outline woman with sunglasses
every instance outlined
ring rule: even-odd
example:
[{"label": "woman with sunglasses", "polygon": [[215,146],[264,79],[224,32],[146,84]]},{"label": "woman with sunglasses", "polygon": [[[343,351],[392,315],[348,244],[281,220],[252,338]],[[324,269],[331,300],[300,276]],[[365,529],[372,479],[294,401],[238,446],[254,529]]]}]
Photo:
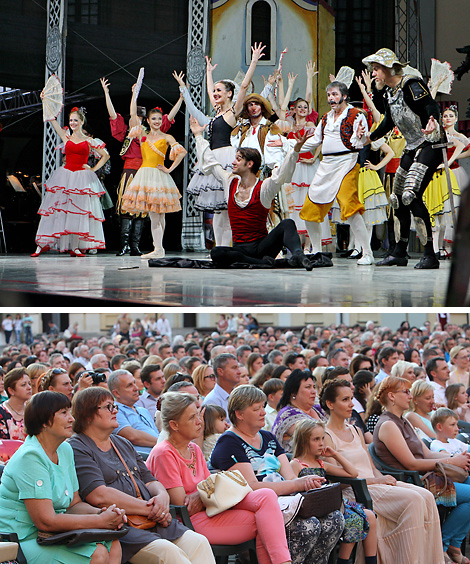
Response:
[{"label": "woman with sunglasses", "polygon": [[147,564],[154,561],[163,564],[214,564],[214,558],[209,544],[206,538],[186,528],[176,520],[172,520],[169,510],[169,497],[165,489],[150,472],[130,442],[112,432],[118,427],[117,414],[118,408],[111,393],[102,387],[91,387],[77,393],[73,400],[72,413],[75,420],[72,428],[76,434],[69,440],[73,448],[81,498],[95,507],[106,507],[114,503],[126,511],[126,515],[139,515],[152,521],[156,524],[148,530],[132,528],[120,539],[122,550],[122,561],[134,564]]},{"label": "woman with sunglasses", "polygon": [[65,369],[59,368],[54,368],[47,371],[42,378],[39,387],[39,391],[44,391],[48,390],[62,393],[66,395],[71,401],[73,392],[73,386],[70,377]]},{"label": "woman with sunglasses", "polygon": [[216,382],[216,378],[212,366],[202,364],[195,369],[192,374],[193,381],[196,388],[201,397],[202,401],[215,386]]},{"label": "woman with sunglasses", "polygon": [[6,374],[4,378],[4,386],[8,399],[0,405],[0,439],[4,439],[25,440],[26,434],[24,427],[24,414],[26,402],[31,398],[32,390],[30,379],[26,369],[23,367],[13,369]]}]

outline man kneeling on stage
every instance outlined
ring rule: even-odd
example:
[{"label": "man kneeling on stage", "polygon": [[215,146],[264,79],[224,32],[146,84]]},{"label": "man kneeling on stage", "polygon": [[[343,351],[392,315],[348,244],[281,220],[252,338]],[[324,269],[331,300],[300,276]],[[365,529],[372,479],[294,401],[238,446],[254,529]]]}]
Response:
[{"label": "man kneeling on stage", "polygon": [[209,143],[202,136],[205,127],[200,126],[195,118],[190,118],[190,127],[196,139],[197,157],[200,169],[205,174],[213,174],[223,185],[228,204],[228,212],[232,233],[233,247],[215,247],[211,252],[211,258],[216,265],[226,267],[236,263],[260,264],[274,266],[274,259],[284,246],[293,254],[288,261],[291,266],[304,267],[310,271],[314,265],[303,253],[294,220],[289,219],[282,220],[268,235],[267,226],[267,217],[272,201],[283,185],[291,180],[301,148],[310,135],[299,136],[295,145],[287,154],[280,167],[273,170],[272,176],[262,181],[255,176],[261,165],[261,156],[258,150],[250,148],[238,148],[233,165],[233,174],[227,171],[218,163],[209,147]]}]

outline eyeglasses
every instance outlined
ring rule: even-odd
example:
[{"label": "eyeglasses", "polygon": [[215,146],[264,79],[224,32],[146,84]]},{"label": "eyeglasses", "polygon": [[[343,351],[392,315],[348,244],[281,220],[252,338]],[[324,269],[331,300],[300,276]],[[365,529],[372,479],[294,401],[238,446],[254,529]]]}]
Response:
[{"label": "eyeglasses", "polygon": [[406,394],[407,395],[411,396],[411,391],[408,389],[404,390],[397,390],[395,393],[401,392]]},{"label": "eyeglasses", "polygon": [[63,373],[67,373],[67,371],[61,368],[54,368],[56,369],[52,369],[51,374],[53,375],[57,375]]},{"label": "eyeglasses", "polygon": [[98,407],[98,409],[107,409],[110,413],[117,412],[118,412],[119,408],[117,404],[112,403],[108,403],[108,404]]},{"label": "eyeglasses", "polygon": [[215,380],[216,378],[215,374],[210,374],[212,375],[205,376],[204,379],[208,379]]}]

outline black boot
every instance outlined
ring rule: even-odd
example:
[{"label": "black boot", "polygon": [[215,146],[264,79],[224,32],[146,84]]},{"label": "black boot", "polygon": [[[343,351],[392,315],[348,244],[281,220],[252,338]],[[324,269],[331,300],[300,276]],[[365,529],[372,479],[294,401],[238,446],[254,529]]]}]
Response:
[{"label": "black boot", "polygon": [[130,248],[131,246],[130,255],[133,256],[140,256],[143,254],[139,247],[144,225],[144,220],[141,218],[134,218],[133,221],[133,228],[131,237],[130,242]]},{"label": "black boot", "polygon": [[120,236],[121,250],[115,256],[123,256],[130,252],[129,241],[131,227],[132,223],[132,219],[127,217],[121,217],[121,227]]}]

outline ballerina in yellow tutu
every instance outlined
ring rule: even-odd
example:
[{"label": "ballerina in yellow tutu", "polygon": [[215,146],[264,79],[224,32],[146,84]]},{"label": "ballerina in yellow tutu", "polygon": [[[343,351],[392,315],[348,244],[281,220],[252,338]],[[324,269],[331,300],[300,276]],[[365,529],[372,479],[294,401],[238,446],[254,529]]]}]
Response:
[{"label": "ballerina in yellow tutu", "polygon": [[[181,195],[170,174],[184,158],[187,152],[172,136],[161,132],[163,113],[161,109],[157,107],[149,110],[147,119],[150,130],[148,135],[144,137],[144,131],[137,118],[137,105],[133,95],[131,106],[131,135],[140,137],[143,162],[130,185],[126,189],[123,197],[122,210],[129,214],[147,213],[150,217],[154,250],[140,257],[144,259],[165,257],[165,251],[162,243],[165,224],[165,214],[180,211],[181,207],[180,202]],[[174,162],[168,169],[164,165],[165,156],[169,147],[171,147],[169,158]]]}]

